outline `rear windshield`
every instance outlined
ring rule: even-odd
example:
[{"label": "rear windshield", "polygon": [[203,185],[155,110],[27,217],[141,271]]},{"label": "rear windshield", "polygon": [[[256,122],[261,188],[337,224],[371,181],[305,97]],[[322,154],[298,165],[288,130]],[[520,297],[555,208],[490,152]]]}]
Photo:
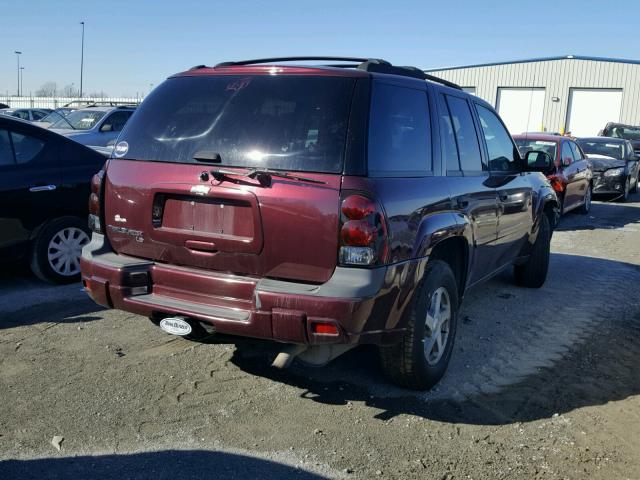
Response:
[{"label": "rear windshield", "polygon": [[195,156],[210,164],[205,158],[218,157],[216,164],[231,166],[252,167],[317,172],[338,173],[342,171],[345,142],[354,79],[342,77],[266,76],[226,76],[180,77],[169,79],[156,89],[142,104],[120,135],[115,155],[129,159],[189,163],[196,163]]},{"label": "rear windshield", "polygon": [[556,157],[557,143],[553,141],[549,141],[528,139],[516,139],[515,141],[519,149],[521,155],[523,159],[527,152],[532,151],[541,151],[547,153],[554,161]]}]

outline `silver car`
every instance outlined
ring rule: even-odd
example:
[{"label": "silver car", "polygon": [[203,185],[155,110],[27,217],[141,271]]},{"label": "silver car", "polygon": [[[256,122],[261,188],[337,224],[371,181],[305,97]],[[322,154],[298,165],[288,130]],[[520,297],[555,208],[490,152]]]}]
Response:
[{"label": "silver car", "polygon": [[133,106],[91,106],[74,111],[59,119],[49,126],[49,129],[85,145],[90,146],[101,146],[105,147],[113,144],[126,123],[135,110]]}]

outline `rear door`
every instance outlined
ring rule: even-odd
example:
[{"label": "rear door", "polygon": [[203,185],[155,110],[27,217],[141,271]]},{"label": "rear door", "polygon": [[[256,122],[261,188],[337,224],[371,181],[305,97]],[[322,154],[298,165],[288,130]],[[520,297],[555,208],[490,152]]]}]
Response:
[{"label": "rear door", "polygon": [[580,192],[581,186],[579,167],[575,160],[569,140],[563,140],[560,147],[561,157],[561,163],[562,173],[567,183],[566,186],[563,202],[563,208],[567,211],[576,206],[581,200],[581,196]]},{"label": "rear door", "polygon": [[568,141],[573,154],[576,171],[574,179],[576,186],[576,203],[583,204],[585,199],[585,195],[591,179],[590,165],[588,161],[579,146],[574,141]]},{"label": "rear door", "polygon": [[56,142],[51,141],[45,137],[34,134],[33,129],[24,129],[19,125],[9,129],[0,125],[0,248],[20,243],[29,240],[34,230],[56,212],[58,204],[58,188],[60,184],[60,173],[58,165],[58,152]]},{"label": "rear door", "polygon": [[476,103],[476,109],[483,135],[491,176],[491,185],[497,189],[499,211],[497,245],[499,256],[497,260],[498,267],[508,264],[517,256],[532,230],[533,220],[533,193],[530,180],[527,173],[521,173],[521,166],[522,162],[517,148],[506,128],[496,113],[485,106]]},{"label": "rear door", "polygon": [[441,149],[453,206],[453,209],[468,219],[473,235],[473,240],[469,279],[469,283],[473,284],[487,276],[495,269],[498,210],[496,191],[488,184],[489,174],[481,149],[470,105],[465,96],[451,93],[437,95]]},{"label": "rear door", "polygon": [[[320,283],[329,279],[337,263],[339,195],[350,108],[355,82],[354,78],[289,75],[198,75],[172,78],[154,90],[127,124],[116,146],[117,158],[110,161],[106,177],[105,225],[107,235],[116,252],[172,264],[243,275],[265,276]],[[275,169],[282,174],[294,174],[305,178],[296,180],[272,176],[269,184],[262,185],[257,178],[246,176],[255,168]]]}]

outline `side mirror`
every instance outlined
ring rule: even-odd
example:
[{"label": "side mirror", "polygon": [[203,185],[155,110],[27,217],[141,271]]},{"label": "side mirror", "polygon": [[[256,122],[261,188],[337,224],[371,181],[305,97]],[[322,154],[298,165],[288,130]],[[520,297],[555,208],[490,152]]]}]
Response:
[{"label": "side mirror", "polygon": [[526,171],[538,171],[546,174],[554,170],[555,165],[553,160],[550,155],[545,152],[533,150],[526,153],[524,160],[525,168]]},{"label": "side mirror", "polygon": [[573,161],[574,160],[570,157],[564,157],[562,160],[562,166],[566,166],[564,167],[571,165],[571,164]]},{"label": "side mirror", "polygon": [[112,131],[112,125],[107,123],[106,123],[100,127],[100,131],[103,132],[108,132]]}]

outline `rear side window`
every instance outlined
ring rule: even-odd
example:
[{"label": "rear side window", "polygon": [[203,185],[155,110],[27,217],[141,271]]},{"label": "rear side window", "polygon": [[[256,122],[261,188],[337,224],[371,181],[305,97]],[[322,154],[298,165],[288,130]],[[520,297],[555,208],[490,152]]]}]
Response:
[{"label": "rear side window", "polygon": [[286,170],[338,173],[342,172],[347,127],[355,79],[342,77],[281,76],[275,75],[236,76],[219,75],[211,76],[176,77],[168,80],[153,91],[127,123],[119,138],[119,156],[140,160],[188,163],[197,163],[193,156],[201,151],[219,155],[219,165],[268,168]]},{"label": "rear side window", "polygon": [[27,163],[33,159],[43,148],[45,143],[42,140],[29,136],[22,135],[14,132],[11,132],[16,161],[17,164],[22,164]]},{"label": "rear side window", "polygon": [[487,108],[477,104],[477,110],[485,140],[489,157],[489,167],[492,172],[516,172],[520,170],[519,165],[520,158],[517,149],[508,132],[496,114]]},{"label": "rear side window", "polygon": [[13,152],[10,141],[9,137],[9,133],[5,130],[0,130],[0,167],[10,165],[14,165],[14,159]]},{"label": "rear side window", "polygon": [[380,83],[375,83],[371,107],[368,153],[368,170],[371,175],[393,175],[416,176],[423,175],[432,170],[429,107],[426,91]]},{"label": "rear side window", "polygon": [[446,160],[448,171],[462,171],[468,174],[474,174],[481,173],[483,169],[481,154],[476,132],[468,102],[461,98],[445,95],[442,102],[440,123],[443,154]]},{"label": "rear side window", "polygon": [[578,161],[583,159],[582,153],[580,151],[579,147],[573,142],[568,142],[572,151],[574,159]]}]

